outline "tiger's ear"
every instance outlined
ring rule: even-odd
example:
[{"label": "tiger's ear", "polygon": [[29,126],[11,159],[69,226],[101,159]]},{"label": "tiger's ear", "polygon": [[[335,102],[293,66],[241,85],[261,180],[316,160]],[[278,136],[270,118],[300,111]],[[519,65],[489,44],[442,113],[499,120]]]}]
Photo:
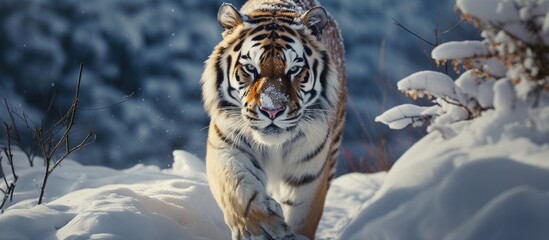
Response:
[{"label": "tiger's ear", "polygon": [[322,7],[317,6],[309,10],[300,17],[302,22],[312,30],[313,35],[317,36],[318,37],[321,35],[322,31],[327,24],[328,22],[328,18],[326,10]]},{"label": "tiger's ear", "polygon": [[230,30],[232,29],[243,22],[243,20],[242,16],[234,6],[228,3],[223,3],[219,9],[218,12],[217,17],[219,24],[223,27],[224,31]]}]

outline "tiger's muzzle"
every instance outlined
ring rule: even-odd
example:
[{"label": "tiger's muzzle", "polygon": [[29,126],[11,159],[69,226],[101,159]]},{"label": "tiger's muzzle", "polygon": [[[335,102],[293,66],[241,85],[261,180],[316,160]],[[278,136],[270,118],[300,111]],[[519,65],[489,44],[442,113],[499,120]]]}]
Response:
[{"label": "tiger's muzzle", "polygon": [[290,82],[286,79],[280,78],[263,78],[251,85],[250,98],[247,99],[246,109],[243,113],[245,119],[247,119],[251,127],[255,132],[256,139],[267,144],[274,144],[286,141],[291,135],[290,131],[295,128],[299,121],[300,115],[297,106],[295,92],[292,92],[293,89]]}]

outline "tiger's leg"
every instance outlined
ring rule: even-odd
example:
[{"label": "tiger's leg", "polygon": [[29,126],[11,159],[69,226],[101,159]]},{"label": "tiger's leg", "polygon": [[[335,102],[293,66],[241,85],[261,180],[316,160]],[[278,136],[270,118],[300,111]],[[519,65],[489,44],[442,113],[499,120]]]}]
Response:
[{"label": "tiger's leg", "polygon": [[328,188],[328,183],[329,169],[323,167],[318,176],[314,180],[306,179],[301,179],[301,181],[285,181],[285,187],[289,189],[287,196],[284,198],[280,199],[285,217],[287,223],[293,228],[295,232],[307,237],[313,240],[321,217]]},{"label": "tiger's leg", "polygon": [[208,180],[212,192],[218,204],[221,208],[224,214],[225,221],[231,230],[233,239],[252,239],[256,237],[262,236],[266,239],[294,239],[294,236],[289,227],[284,220],[282,210],[280,206],[274,199],[267,195],[266,190],[267,179],[259,163],[255,160],[253,156],[242,149],[229,145],[226,138],[218,132],[220,130],[215,126],[211,125],[208,140],[207,154],[206,159]]}]

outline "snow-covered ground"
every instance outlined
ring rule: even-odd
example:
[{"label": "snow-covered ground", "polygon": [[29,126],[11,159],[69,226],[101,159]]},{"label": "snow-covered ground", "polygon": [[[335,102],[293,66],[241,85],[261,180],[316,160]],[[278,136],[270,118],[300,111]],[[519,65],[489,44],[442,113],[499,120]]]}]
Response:
[{"label": "snow-covered ground", "polygon": [[[19,176],[13,201],[8,203],[8,208],[0,217],[0,239],[158,239],[230,239],[230,233],[223,220],[222,212],[217,206],[208,187],[203,162],[193,155],[183,151],[175,151],[173,168],[165,169],[139,164],[129,169],[119,170],[95,166],[84,166],[72,160],[67,160],[51,175],[47,188],[44,204],[36,206],[43,174],[41,166],[30,168],[23,154],[17,150],[14,157],[16,164],[16,172]],[[325,213],[318,231],[320,239],[337,239],[340,232],[351,219],[360,205],[371,197],[380,186],[385,172],[373,175],[349,174],[334,181],[327,201]],[[2,162],[4,169],[8,169],[5,161]]]},{"label": "snow-covered ground", "polygon": [[[518,107],[503,118],[497,111],[489,111],[473,121],[454,125],[445,137],[437,130],[429,134],[405,153],[388,173],[366,174],[352,173],[335,178],[329,191],[324,213],[317,234],[318,239],[538,239],[549,239],[549,106],[533,110]],[[39,165],[31,169],[20,151],[15,153],[16,170],[19,176],[13,202],[0,217],[0,239],[228,239],[230,235],[222,216],[208,188],[203,162],[189,153],[175,150],[173,168],[165,169],[139,164],[127,170],[114,170],[106,167],[84,166],[70,159],[54,172],[48,184],[44,204],[36,206],[43,170]],[[4,160],[4,169],[8,169]]]},{"label": "snow-covered ground", "polygon": [[445,132],[435,130],[418,142],[402,156],[388,173],[382,186],[370,200],[364,203],[359,214],[343,232],[340,239],[359,239],[367,235],[369,239],[549,239],[549,107],[529,111],[525,106],[517,106],[517,109],[502,116],[496,111],[488,111],[475,120],[456,124]]}]

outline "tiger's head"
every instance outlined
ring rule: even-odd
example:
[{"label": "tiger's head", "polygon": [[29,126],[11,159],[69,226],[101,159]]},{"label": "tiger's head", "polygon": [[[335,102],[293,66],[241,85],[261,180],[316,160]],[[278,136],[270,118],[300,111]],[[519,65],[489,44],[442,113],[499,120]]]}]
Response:
[{"label": "tiger's head", "polygon": [[281,145],[298,134],[315,134],[315,128],[326,127],[337,97],[337,79],[330,58],[321,40],[322,31],[328,21],[326,11],[318,6],[300,15],[296,10],[256,10],[246,15],[242,14],[230,4],[223,4],[218,13],[218,20],[223,29],[223,39],[215,48],[208,60],[202,77],[203,99],[207,111],[212,119],[222,119],[227,125],[242,134],[249,133],[257,143],[267,145]]}]

